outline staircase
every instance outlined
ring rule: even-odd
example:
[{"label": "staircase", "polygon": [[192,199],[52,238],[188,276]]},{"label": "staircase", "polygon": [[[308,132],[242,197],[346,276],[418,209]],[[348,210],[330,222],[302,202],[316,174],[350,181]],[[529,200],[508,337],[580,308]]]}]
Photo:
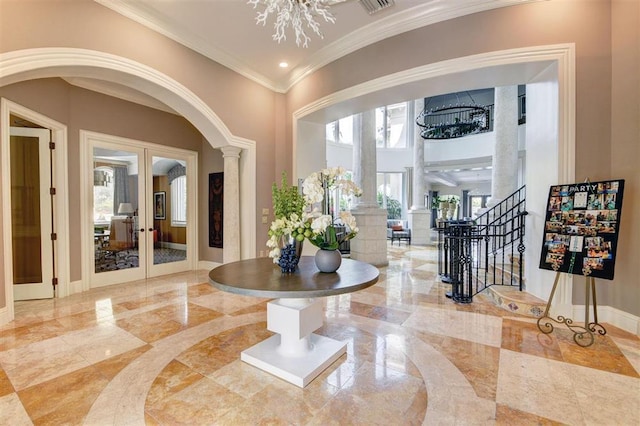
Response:
[{"label": "staircase", "polygon": [[[517,255],[508,259],[507,263],[501,264],[498,263],[489,265],[489,276],[494,274],[499,277],[504,277],[504,283],[511,283],[511,285],[488,285],[482,293],[497,306],[503,309],[517,314],[535,318],[541,317],[546,307],[546,301],[538,298],[526,292],[526,280],[518,275],[518,271],[524,271],[525,266],[521,257]],[[521,291],[519,285],[522,280],[522,289]]]},{"label": "staircase", "polygon": [[471,303],[474,295],[481,293],[503,308],[515,313],[536,317],[541,316],[547,303],[523,291],[525,287],[522,256],[525,250],[524,244],[526,207],[526,193],[524,185],[512,194],[474,220],[450,221],[438,229],[439,271],[442,281],[452,283],[452,299],[459,303]]}]

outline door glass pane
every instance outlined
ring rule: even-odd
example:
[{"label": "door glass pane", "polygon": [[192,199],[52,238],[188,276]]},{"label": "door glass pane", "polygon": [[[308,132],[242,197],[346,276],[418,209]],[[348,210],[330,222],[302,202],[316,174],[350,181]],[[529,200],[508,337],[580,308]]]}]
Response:
[{"label": "door glass pane", "polygon": [[10,143],[11,205],[13,265],[13,279],[15,284],[41,283],[43,280],[42,276],[41,217],[40,192],[39,141],[38,137],[10,136]]},{"label": "door glass pane", "polygon": [[182,261],[186,259],[187,235],[187,196],[186,161],[162,157],[152,156],[153,192],[153,265]]},{"label": "door glass pane", "polygon": [[93,181],[93,233],[96,273],[139,267],[138,236],[138,155],[131,152],[111,150],[102,148],[94,148],[93,157],[94,166]]}]

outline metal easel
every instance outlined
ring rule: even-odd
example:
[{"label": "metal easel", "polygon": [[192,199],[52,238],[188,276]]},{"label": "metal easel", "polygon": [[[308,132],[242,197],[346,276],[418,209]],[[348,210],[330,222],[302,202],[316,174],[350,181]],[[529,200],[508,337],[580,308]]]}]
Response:
[{"label": "metal easel", "polygon": [[[543,315],[537,321],[538,328],[542,333],[549,334],[554,331],[554,326],[550,321],[560,324],[566,325],[574,334],[573,339],[575,343],[582,347],[586,347],[591,346],[594,342],[594,333],[601,335],[606,335],[606,330],[602,325],[598,323],[595,279],[590,274],[592,269],[586,266],[582,269],[585,276],[585,315],[584,326],[573,324],[573,319],[560,316],[556,319],[550,318],[549,313],[550,308],[560,277],[559,264],[555,263],[551,266],[556,271],[556,275],[550,296]],[[590,294],[593,301],[594,322],[589,322],[589,316]],[[575,252],[571,259],[571,266],[575,259]],[[543,324],[540,323],[547,319]]]}]

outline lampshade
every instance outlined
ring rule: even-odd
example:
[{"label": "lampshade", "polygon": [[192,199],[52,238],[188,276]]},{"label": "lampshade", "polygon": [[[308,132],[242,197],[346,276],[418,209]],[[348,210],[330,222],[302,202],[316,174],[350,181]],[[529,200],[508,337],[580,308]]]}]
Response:
[{"label": "lampshade", "polygon": [[135,212],[131,203],[120,203],[119,206],[118,210],[118,214],[122,214],[129,215]]}]

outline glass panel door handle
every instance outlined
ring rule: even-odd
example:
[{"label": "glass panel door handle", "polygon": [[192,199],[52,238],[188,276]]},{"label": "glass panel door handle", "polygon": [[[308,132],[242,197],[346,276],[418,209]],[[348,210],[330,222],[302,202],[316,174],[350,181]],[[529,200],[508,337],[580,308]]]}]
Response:
[{"label": "glass panel door handle", "polygon": [[153,232],[153,228],[149,228],[148,230],[149,232]]},{"label": "glass panel door handle", "polygon": [[142,228],[139,230],[141,233],[146,231],[145,230],[144,228],[143,228]]}]

